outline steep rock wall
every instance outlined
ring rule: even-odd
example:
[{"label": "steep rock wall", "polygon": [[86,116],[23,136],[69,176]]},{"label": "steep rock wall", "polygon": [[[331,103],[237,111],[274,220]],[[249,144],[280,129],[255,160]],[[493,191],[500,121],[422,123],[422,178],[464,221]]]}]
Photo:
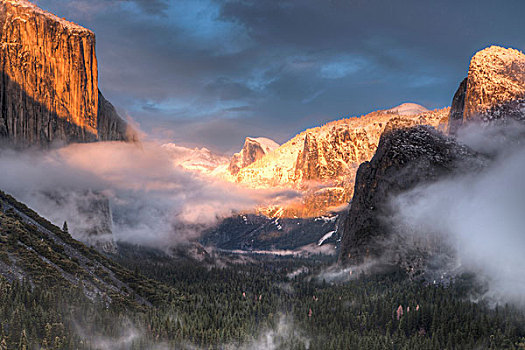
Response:
[{"label": "steep rock wall", "polygon": [[382,241],[391,233],[388,219],[392,214],[392,209],[389,205],[389,200],[392,196],[411,189],[418,185],[435,180],[459,170],[474,169],[480,168],[486,164],[484,158],[448,137],[428,126],[417,126],[409,128],[400,128],[387,131],[382,135],[377,151],[371,161],[362,163],[356,175],[354,194],[350,209],[342,228],[342,237],[339,261],[345,264],[349,263],[356,264],[361,263],[368,258],[373,258],[381,255]]},{"label": "steep rock wall", "polygon": [[467,89],[467,82],[468,78],[464,78],[460,84],[453,98],[449,116],[448,125],[448,133],[454,135],[461,126],[463,122],[463,116],[464,112],[465,100]]},{"label": "steep rock wall", "polygon": [[507,49],[496,46],[492,46],[475,54],[470,63],[468,77],[466,92],[464,114],[464,120],[476,119],[476,117],[484,114],[492,108],[525,97],[525,55],[519,51],[514,49]]},{"label": "steep rock wall", "polygon": [[[319,127],[306,130],[281,146],[250,165],[241,169],[235,176],[234,180],[246,186],[257,188],[290,188],[300,191],[303,195],[301,199],[285,206],[271,206],[260,211],[265,215],[291,217],[312,217],[326,214],[332,211],[338,211],[349,202],[352,197],[355,174],[360,163],[370,160],[375,153],[381,133],[387,128],[405,127],[409,125],[428,124],[440,128],[444,128],[449,113],[448,109],[430,111],[412,104],[410,109],[403,108],[374,112],[358,118],[351,118],[335,121]],[[417,111],[424,110],[422,114],[409,114]]]},{"label": "steep rock wall", "polygon": [[0,5],[0,67],[1,71],[0,92],[0,135],[5,140],[18,146],[39,145],[47,145],[53,142],[84,142],[100,140],[116,140],[125,139],[125,123],[121,120],[117,122],[114,115],[103,108],[100,115],[100,105],[105,106],[104,101],[99,101],[97,60],[95,50],[95,34],[89,30],[60,18],[42,10],[26,0],[1,0]]},{"label": "steep rock wall", "polygon": [[448,128],[450,134],[454,134],[465,124],[471,122],[489,123],[503,119],[515,119],[520,120],[525,119],[525,110],[520,108],[521,102],[525,97],[525,55],[519,51],[511,48],[507,49],[496,46],[492,46],[476,53],[471,60],[467,78],[463,80],[453,98]]},{"label": "steep rock wall", "polygon": [[234,154],[231,159],[228,167],[228,171],[233,175],[236,175],[241,169],[246,167],[250,165],[256,161],[260,159],[268,153],[279,147],[279,144],[270,139],[266,138],[257,138],[247,137],[243,146],[240,152]]}]

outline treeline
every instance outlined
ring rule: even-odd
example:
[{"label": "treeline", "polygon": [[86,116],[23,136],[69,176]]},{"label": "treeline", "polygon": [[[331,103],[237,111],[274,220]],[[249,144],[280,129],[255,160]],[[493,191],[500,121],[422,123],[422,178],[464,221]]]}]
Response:
[{"label": "treeline", "polygon": [[91,349],[100,348],[147,349],[158,343],[170,348],[199,347],[205,349],[237,348],[244,345],[250,349],[250,343],[269,339],[279,349],[470,349],[475,348],[506,349],[525,349],[525,315],[522,310],[507,305],[492,308],[483,303],[472,303],[469,298],[475,287],[470,276],[465,276],[446,287],[411,280],[399,271],[373,276],[363,276],[353,281],[337,285],[312,281],[306,274],[290,279],[287,274],[306,264],[310,270],[320,269],[317,264],[285,258],[267,259],[234,266],[208,267],[163,257],[158,258],[130,259],[122,256],[118,262],[138,274],[161,281],[173,290],[163,302],[150,307],[142,306],[131,307],[122,303],[110,304],[88,299],[80,288],[36,285],[0,280],[0,310],[1,320],[0,349],[31,349],[36,346],[46,349]]}]

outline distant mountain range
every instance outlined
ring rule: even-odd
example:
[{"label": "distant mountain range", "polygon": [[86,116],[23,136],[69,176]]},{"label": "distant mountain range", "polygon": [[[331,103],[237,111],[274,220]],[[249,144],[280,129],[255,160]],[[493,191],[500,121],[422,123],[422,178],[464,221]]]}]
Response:
[{"label": "distant mountain range", "polygon": [[[282,145],[263,137],[247,137],[239,152],[230,157],[216,154],[205,148],[190,149],[174,143],[163,144],[163,149],[172,157],[174,166],[222,181],[232,182],[251,189],[291,190],[300,194],[299,199],[288,203],[262,203],[251,211],[227,219],[206,234],[206,242],[233,247],[294,247],[307,242],[299,238],[302,231],[313,244],[335,228],[337,224],[317,230],[310,224],[320,217],[346,217],[342,237],[342,262],[360,252],[368,240],[363,232],[381,233],[373,218],[381,213],[380,204],[393,186],[398,191],[409,188],[420,182],[417,174],[396,184],[381,178],[407,169],[407,164],[395,163],[400,159],[411,164],[427,161],[428,172],[434,174],[435,167],[444,164],[428,158],[440,155],[449,160],[463,147],[443,133],[454,135],[471,122],[491,123],[525,119],[525,57],[520,51],[493,46],[477,53],[470,63],[468,76],[461,83],[453,98],[451,107],[430,111],[416,103],[405,103],[389,109],[376,111],[366,115],[333,121],[324,125],[302,131]],[[137,137],[98,90],[98,74],[94,35],[91,31],[46,12],[26,0],[0,2],[1,38],[0,56],[3,78],[0,87],[0,141],[6,146],[20,148],[31,146],[46,147],[55,144],[112,140],[134,141]],[[99,207],[107,208],[102,215],[106,218],[111,218],[109,205]],[[283,220],[296,226],[275,224],[274,219]],[[288,237],[294,237],[295,243],[287,242]],[[245,217],[252,218],[249,225],[244,221]],[[88,202],[78,207],[92,207]],[[243,239],[259,242],[255,245]]]},{"label": "distant mountain range", "polygon": [[[258,208],[258,212],[271,217],[310,218],[328,214],[341,210],[351,199],[353,191],[355,174],[360,163],[371,159],[377,147],[380,135],[385,129],[403,127],[414,125],[431,125],[441,130],[445,129],[448,122],[449,108],[430,111],[422,106],[412,103],[406,103],[387,110],[381,110],[362,116],[334,121],[320,127],[305,130],[280,146],[270,139],[247,137],[241,151],[235,154],[228,160],[205,149],[185,150],[186,154],[192,155],[177,164],[188,170],[194,170],[253,189],[291,189],[303,194],[301,199],[284,207],[279,205],[262,206]],[[176,145],[167,143],[164,147],[175,155]]]}]

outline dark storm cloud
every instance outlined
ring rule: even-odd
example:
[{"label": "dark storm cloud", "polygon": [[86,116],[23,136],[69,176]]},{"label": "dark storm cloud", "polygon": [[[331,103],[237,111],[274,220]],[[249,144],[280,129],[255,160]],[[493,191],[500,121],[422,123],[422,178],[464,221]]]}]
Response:
[{"label": "dark storm cloud", "polygon": [[[219,77],[205,86],[205,90],[212,95],[216,96],[222,100],[239,100],[250,97],[253,92],[249,87],[244,84],[240,82],[231,80],[230,78],[224,77]],[[228,110],[233,110],[238,109],[238,107],[233,107]]]},{"label": "dark storm cloud", "polygon": [[127,0],[137,3],[137,5],[147,13],[149,14],[153,14],[157,15],[162,14],[168,9],[168,0]]},{"label": "dark storm cloud", "polygon": [[[241,144],[245,135],[268,136],[282,142],[300,130],[349,114],[355,115],[409,101],[420,103],[430,108],[448,106],[459,81],[466,75],[469,59],[477,51],[492,44],[525,49],[523,13],[525,4],[522,0],[494,1],[430,1],[298,0],[294,1],[162,0],[39,0],[38,4],[46,9],[80,23],[96,32],[101,88],[111,101],[134,118],[147,130],[160,130],[159,126],[173,125],[172,135],[178,143],[199,143],[226,150]],[[195,134],[200,130],[206,130],[206,136]]]}]

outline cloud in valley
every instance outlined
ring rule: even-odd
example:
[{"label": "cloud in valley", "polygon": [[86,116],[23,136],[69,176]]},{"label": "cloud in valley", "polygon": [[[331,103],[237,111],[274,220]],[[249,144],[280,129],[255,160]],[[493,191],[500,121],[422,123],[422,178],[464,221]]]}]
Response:
[{"label": "cloud in valley", "polygon": [[[288,348],[292,345],[302,344],[306,350],[310,348],[310,340],[305,334],[305,332],[296,325],[293,318],[290,315],[280,314],[275,316],[275,324],[271,327],[265,326],[261,326],[253,336],[241,342],[235,342],[219,345],[220,349],[231,350],[274,350]],[[95,332],[92,324],[88,325],[82,324],[75,320],[73,322],[77,333],[81,338],[86,339],[87,343],[97,349],[103,350],[118,349],[130,349],[135,344],[147,344],[148,349],[157,350],[162,350],[173,349],[174,345],[163,342],[151,340],[151,334],[147,337],[147,332],[144,327],[140,327],[128,319],[124,318],[122,319],[114,320],[114,326],[118,331],[119,336],[108,337]],[[209,349],[186,342],[175,345],[177,349],[186,350],[202,350]]]},{"label": "cloud in valley", "polygon": [[[459,138],[475,149],[491,155],[496,158],[484,172],[473,174],[466,174],[442,180],[427,186],[421,186],[394,199],[393,205],[398,211],[396,219],[407,233],[426,236],[440,234],[454,250],[461,270],[475,272],[479,278],[488,284],[489,290],[485,296],[497,301],[509,301],[525,305],[525,274],[522,269],[525,264],[525,215],[525,183],[522,176],[525,171],[525,147],[519,143],[512,142],[519,133],[523,134],[523,128],[512,126],[508,128],[468,130]],[[489,132],[492,136],[497,134],[501,137],[487,137]]]},{"label": "cloud in valley", "polygon": [[275,198],[286,199],[295,193],[247,190],[226,182],[185,170],[177,165],[187,155],[183,152],[174,154],[155,142],[136,144],[113,142],[86,144],[74,144],[57,150],[28,152],[4,151],[0,153],[0,165],[2,172],[0,179],[0,188],[9,193],[58,225],[67,220],[71,231],[75,234],[75,229],[104,224],[95,222],[101,217],[90,217],[82,202],[85,198],[100,199],[108,198],[112,211],[114,237],[119,240],[163,248],[198,237],[202,229],[235,212],[252,209],[259,203]]}]

